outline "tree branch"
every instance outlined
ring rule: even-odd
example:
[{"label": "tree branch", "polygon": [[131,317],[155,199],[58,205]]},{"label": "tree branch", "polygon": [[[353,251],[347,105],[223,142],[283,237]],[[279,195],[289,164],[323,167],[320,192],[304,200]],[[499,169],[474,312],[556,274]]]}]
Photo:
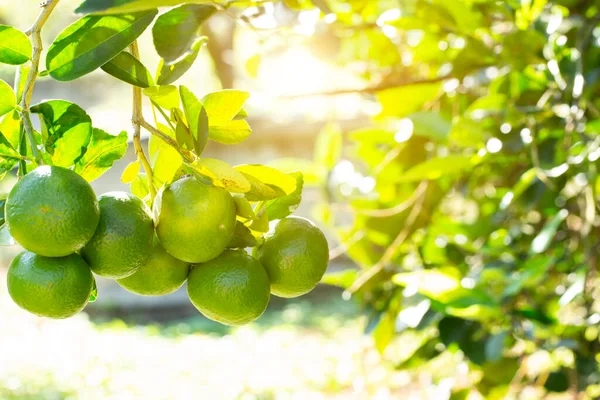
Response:
[{"label": "tree branch", "polygon": [[356,88],[340,89],[331,91],[317,92],[301,94],[281,96],[282,99],[290,99],[311,97],[324,96],[332,96],[348,94],[372,94],[387,89],[403,87],[422,84],[435,83],[443,81],[452,78],[449,74],[444,76],[433,78],[419,79],[408,81],[399,81],[383,82],[376,85],[362,88]]},{"label": "tree branch", "polygon": [[[152,168],[146,156],[141,143],[141,129],[140,122],[143,118],[142,101],[142,89],[137,86],[133,86],[133,101],[132,122],[134,131],[133,134],[133,140],[136,156],[144,168],[147,177],[150,194],[153,203],[156,194],[156,190],[153,183],[153,175]],[[130,46],[130,51],[134,58],[140,59],[137,41],[134,41]]]},{"label": "tree branch", "polygon": [[142,117],[136,121],[142,127],[150,133],[158,137],[166,143],[178,151],[186,163],[191,164],[195,162],[195,157],[191,153],[184,150],[180,148],[175,140],[159,130],[146,121]]},{"label": "tree branch", "polygon": [[[39,150],[35,139],[33,126],[30,113],[30,104],[35,82],[38,76],[40,59],[43,48],[41,33],[42,28],[60,0],[48,0],[41,5],[42,9],[36,20],[31,27],[26,33],[31,39],[33,50],[31,61],[31,66],[25,83],[20,105],[22,116],[22,124],[25,131],[32,150],[33,155],[39,165],[44,165],[43,159]],[[17,81],[15,84],[18,92],[20,78],[20,71],[17,76]]]},{"label": "tree branch", "polygon": [[419,199],[412,209],[407,218],[405,227],[398,235],[391,245],[387,249],[379,261],[358,278],[347,290],[351,295],[357,291],[379,273],[383,270],[385,266],[389,263],[396,253],[398,249],[405,241],[408,237],[423,207],[425,197],[424,195],[428,185],[427,180],[424,184],[420,185],[418,189],[418,197]]}]

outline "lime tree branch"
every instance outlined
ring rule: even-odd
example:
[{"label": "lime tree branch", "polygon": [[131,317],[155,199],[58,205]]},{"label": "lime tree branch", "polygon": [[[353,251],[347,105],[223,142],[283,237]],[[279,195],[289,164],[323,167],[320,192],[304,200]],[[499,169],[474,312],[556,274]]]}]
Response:
[{"label": "lime tree branch", "polygon": [[387,81],[371,86],[360,88],[355,88],[341,89],[329,91],[318,92],[281,96],[282,99],[290,99],[311,97],[324,96],[333,96],[349,94],[374,94],[382,90],[416,85],[441,82],[453,77],[449,75],[445,75],[440,77],[421,79],[417,79],[406,81]]},{"label": "lime tree branch", "polygon": [[[34,130],[30,113],[30,104],[35,82],[38,76],[40,59],[43,49],[43,45],[41,35],[41,30],[59,1],[60,0],[48,0],[41,4],[42,8],[36,20],[31,27],[26,33],[31,39],[33,50],[30,69],[23,89],[23,93],[20,104],[22,116],[22,123],[31,147],[33,155],[39,164],[43,164],[43,160],[37,146],[34,134]],[[20,80],[20,74],[16,77]],[[19,87],[18,81],[15,87]]]},{"label": "lime tree branch", "polygon": [[[156,190],[153,183],[153,175],[152,168],[147,158],[141,143],[141,129],[140,122],[143,118],[142,101],[142,89],[137,86],[133,86],[133,103],[132,122],[134,131],[133,134],[133,140],[136,156],[144,168],[148,181],[148,185],[152,201],[153,202],[156,195]],[[140,59],[137,41],[134,41],[130,47],[130,52],[136,59]]]},{"label": "lime tree branch", "polygon": [[413,207],[407,218],[405,227],[398,235],[391,245],[387,249],[379,261],[354,281],[354,283],[346,290],[351,294],[357,291],[379,273],[383,270],[396,254],[399,248],[406,240],[412,230],[413,226],[421,212],[425,198],[424,195],[428,185],[427,180],[425,183],[420,185],[417,189],[416,194],[418,200]]},{"label": "lime tree branch", "polygon": [[176,149],[183,159],[187,164],[191,164],[195,162],[195,158],[192,153],[180,148],[176,141],[172,138],[153,126],[142,118],[137,120],[137,121],[141,127],[142,127],[150,133],[156,136],[175,149]]}]

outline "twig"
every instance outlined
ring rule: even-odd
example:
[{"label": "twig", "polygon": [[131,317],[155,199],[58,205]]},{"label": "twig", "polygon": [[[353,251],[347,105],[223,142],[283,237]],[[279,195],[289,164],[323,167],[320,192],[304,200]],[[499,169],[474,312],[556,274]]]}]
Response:
[{"label": "twig", "polygon": [[393,216],[403,212],[413,205],[416,200],[422,195],[427,185],[426,180],[418,186],[416,190],[410,198],[403,202],[393,207],[385,209],[356,209],[355,211],[360,214],[372,217],[379,218],[383,218]]},{"label": "twig", "polygon": [[332,96],[357,93],[360,94],[372,94],[387,89],[423,84],[434,83],[440,82],[451,78],[450,74],[434,78],[418,79],[410,81],[399,81],[383,82],[376,85],[362,88],[352,88],[335,90],[329,91],[300,94],[281,96],[280,99],[290,99],[323,96]]},{"label": "twig", "polygon": [[[43,159],[37,145],[35,138],[33,125],[31,121],[30,108],[30,104],[35,82],[38,76],[40,59],[43,48],[41,33],[42,28],[60,0],[48,0],[41,5],[42,9],[36,20],[31,27],[26,33],[31,39],[33,50],[31,61],[31,66],[25,83],[22,97],[20,103],[23,127],[27,135],[32,151],[32,153],[38,164],[43,165]],[[18,92],[19,82],[17,82],[17,90]],[[20,72],[18,76],[20,80]]]},{"label": "twig", "polygon": [[353,245],[362,239],[365,235],[365,230],[359,230],[352,235],[348,240],[336,247],[330,250],[329,255],[329,261],[333,260],[339,257],[343,254]]},{"label": "twig", "polygon": [[[156,190],[153,183],[153,177],[152,168],[146,156],[141,143],[141,129],[140,122],[143,118],[142,101],[142,89],[137,86],[133,86],[133,101],[132,122],[134,131],[133,134],[133,141],[136,155],[138,159],[143,166],[146,173],[152,203],[156,195]],[[135,59],[140,59],[137,41],[134,41],[130,46],[130,52]]]},{"label": "twig", "polygon": [[158,129],[153,126],[142,118],[136,121],[142,127],[153,135],[157,136],[166,143],[178,151],[186,163],[191,164],[195,162],[195,157],[191,153],[184,150],[180,148],[175,140],[162,132]]},{"label": "twig", "polygon": [[407,218],[405,227],[398,235],[391,245],[387,249],[379,261],[358,278],[347,290],[351,295],[357,291],[375,276],[384,269],[394,256],[399,248],[408,237],[416,221],[422,210],[425,198],[424,194],[428,185],[427,181],[423,188],[423,192],[420,196],[418,202],[415,204]]}]

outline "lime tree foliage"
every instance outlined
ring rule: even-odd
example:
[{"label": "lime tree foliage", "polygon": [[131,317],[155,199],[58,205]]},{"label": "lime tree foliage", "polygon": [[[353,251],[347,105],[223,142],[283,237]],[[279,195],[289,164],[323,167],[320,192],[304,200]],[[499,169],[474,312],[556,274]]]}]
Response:
[{"label": "lime tree foliage", "polygon": [[331,256],[346,254],[361,267],[325,276],[326,282],[343,287],[347,296],[362,302],[369,320],[367,329],[387,361],[398,369],[433,371],[436,380],[456,373],[449,362],[467,362],[469,379],[454,382],[453,398],[465,398],[474,391],[493,399],[516,397],[526,385],[536,392],[569,391],[591,399],[600,396],[600,344],[598,338],[600,315],[598,265],[600,235],[598,211],[600,135],[600,1],[515,1],[458,0],[342,1],[313,1],[323,12],[307,45],[330,62],[354,69],[366,85],[315,94],[321,96],[362,95],[366,105],[379,104],[371,122],[356,130],[341,132],[334,124],[325,128],[318,141],[315,160],[294,160],[285,164],[305,165],[305,178],[321,186],[326,200],[315,212],[339,234],[341,245]]},{"label": "lime tree foliage", "polygon": [[[225,90],[201,95],[175,82],[190,68],[207,38],[199,34],[201,26],[214,14],[226,12],[233,5],[202,2],[109,0],[83,2],[76,11],[82,16],[61,32],[47,49],[42,49],[41,31],[60,1],[44,1],[32,27],[24,33],[11,26],[0,25],[0,63],[17,66],[14,86],[0,80],[0,178],[15,172],[19,179],[10,193],[0,196],[0,228],[2,245],[18,243],[26,249],[10,265],[7,282],[10,295],[19,306],[41,317],[66,318],[77,313],[98,296],[93,274],[114,279],[129,291],[142,295],[166,295],[179,289],[189,277],[188,293],[192,302],[205,316],[228,325],[241,325],[257,319],[266,309],[271,293],[295,297],[312,291],[324,274],[328,261],[328,247],[324,235],[309,221],[291,216],[301,201],[304,177],[300,171],[287,173],[262,165],[229,165],[224,161],[201,156],[211,141],[232,145],[244,141],[251,133],[244,106],[250,94],[239,90]],[[111,192],[97,198],[89,183],[108,171],[127,151],[129,134],[125,131],[116,135],[98,129],[86,111],[76,104],[60,99],[30,104],[36,78],[44,75],[62,82],[73,81],[95,71],[109,74],[132,87],[132,136],[137,160],[123,169],[121,181],[131,185],[131,193]],[[140,59],[136,38],[151,28],[154,44],[161,59],[154,75]],[[292,234],[316,245],[319,252],[307,251],[298,240],[280,241],[278,232],[295,225]],[[148,153],[141,144],[141,129],[151,134]],[[270,243],[255,259],[245,249],[261,246]],[[152,107],[153,119],[148,121],[141,110],[144,102]],[[277,291],[271,291],[271,281],[277,283]],[[39,64],[45,50],[45,67]],[[39,132],[32,119],[39,119]],[[268,267],[258,259],[268,260]]]}]

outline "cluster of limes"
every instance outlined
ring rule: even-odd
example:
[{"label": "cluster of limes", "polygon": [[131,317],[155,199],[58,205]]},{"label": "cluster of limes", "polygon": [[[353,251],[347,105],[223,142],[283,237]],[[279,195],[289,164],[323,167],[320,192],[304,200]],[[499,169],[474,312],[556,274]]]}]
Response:
[{"label": "cluster of limes", "polygon": [[265,311],[271,294],[287,298],[296,297],[311,291],[322,278],[328,263],[328,246],[323,233],[308,220],[296,217],[288,217],[278,221],[266,235],[251,256],[244,249],[228,249],[236,223],[236,207],[232,196],[225,190],[199,181],[194,177],[184,177],[167,186],[155,203],[154,219],[145,203],[133,195],[123,192],[113,192],[96,197],[90,185],[73,171],[59,167],[42,166],[27,174],[14,187],[7,198],[5,214],[10,234],[27,250],[12,260],[7,279],[9,293],[16,304],[37,315],[54,318],[67,318],[81,311],[87,304],[95,286],[93,274],[114,279],[124,288],[136,294],[158,296],[173,293],[188,280],[188,295],[194,306],[207,317],[227,325],[240,325],[255,320]]}]

